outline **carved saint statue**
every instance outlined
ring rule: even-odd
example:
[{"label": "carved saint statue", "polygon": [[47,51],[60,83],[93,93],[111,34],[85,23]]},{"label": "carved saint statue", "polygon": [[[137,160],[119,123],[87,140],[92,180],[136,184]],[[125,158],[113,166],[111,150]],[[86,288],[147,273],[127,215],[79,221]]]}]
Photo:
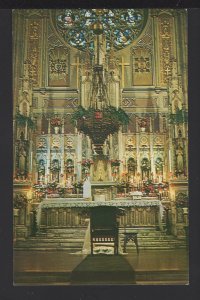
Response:
[{"label": "carved saint statue", "polygon": [[72,182],[72,178],[73,177],[69,176],[66,181],[66,187],[68,188],[72,188],[73,187]]},{"label": "carved saint statue", "polygon": [[183,166],[184,168],[183,163],[183,151],[181,146],[179,145],[178,149],[176,150],[177,160],[177,171],[179,172],[183,172]]},{"label": "carved saint statue", "polygon": [[178,89],[174,90],[172,94],[173,94],[172,99],[172,113],[176,113],[178,111],[176,110],[181,110],[182,108],[182,104],[181,99],[180,99],[178,90],[176,90]]},{"label": "carved saint statue", "polygon": [[19,168],[20,174],[24,174],[25,173],[26,159],[26,152],[24,147],[23,145],[20,149],[19,154]]},{"label": "carved saint statue", "polygon": [[38,174],[38,179],[41,181],[45,180],[44,179],[45,173],[45,164],[43,159],[39,161]]},{"label": "carved saint statue", "polygon": [[107,156],[108,154],[109,156],[109,147],[106,141],[103,146],[103,154]]},{"label": "carved saint statue", "polygon": [[86,177],[86,178],[83,184],[83,198],[88,199],[86,198],[91,198],[91,183],[89,177]]}]

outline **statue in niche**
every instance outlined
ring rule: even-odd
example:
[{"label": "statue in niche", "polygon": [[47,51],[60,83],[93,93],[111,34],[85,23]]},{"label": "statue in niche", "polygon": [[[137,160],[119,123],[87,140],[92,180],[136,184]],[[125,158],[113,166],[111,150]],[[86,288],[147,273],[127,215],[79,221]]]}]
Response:
[{"label": "statue in niche", "polygon": [[155,162],[156,175],[157,174],[158,174],[162,173],[163,169],[163,162],[161,158],[159,157],[158,157]]},{"label": "statue in niche", "polygon": [[177,172],[179,173],[183,173],[184,166],[183,159],[183,149],[179,143],[177,150],[176,150],[177,166]]},{"label": "statue in niche", "polygon": [[129,179],[129,183],[131,187],[131,190],[136,190],[137,188],[137,181],[135,176],[131,175],[130,175]]},{"label": "statue in niche", "polygon": [[150,163],[148,159],[147,158],[143,158],[141,163],[142,175],[142,180],[146,180],[145,181],[149,180],[150,170]]},{"label": "statue in niche", "polygon": [[105,142],[103,146],[103,154],[106,156],[110,155],[109,154],[109,146],[107,142]]},{"label": "statue in niche", "polygon": [[102,161],[99,161],[98,164],[98,179],[99,181],[103,181],[103,180],[105,176],[105,174],[104,165]]},{"label": "statue in niche", "polygon": [[59,165],[59,161],[56,159],[55,158],[52,162],[52,168],[51,166],[52,176],[52,181],[59,182],[59,172],[60,168]]},{"label": "statue in niche", "polygon": [[38,171],[38,177],[39,181],[43,181],[42,182],[44,181],[45,171],[45,164],[43,159],[42,158],[39,162]]},{"label": "statue in niche", "polygon": [[24,133],[25,132],[21,131],[20,136],[20,140],[23,141],[24,141]]},{"label": "statue in niche", "polygon": [[26,159],[27,155],[24,145],[22,145],[19,150],[19,171],[21,175],[25,175],[26,169]]},{"label": "statue in niche", "polygon": [[101,181],[105,181],[107,178],[107,174],[105,168],[104,161],[102,160],[98,160],[97,165],[96,163],[96,167],[94,171],[94,180]]},{"label": "statue in niche", "polygon": [[129,158],[128,163],[128,174],[130,175],[134,175],[135,177],[136,169],[136,162],[134,158]]},{"label": "statue in niche", "polygon": [[87,176],[83,184],[83,198],[87,199],[90,198],[91,198],[91,184],[89,176],[88,178]]},{"label": "statue in niche", "polygon": [[72,176],[69,176],[66,181],[66,187],[69,189],[73,188],[72,181]]},{"label": "statue in niche", "polygon": [[163,180],[163,160],[159,157],[158,157],[155,162],[155,170],[156,172],[157,180],[160,184]]},{"label": "statue in niche", "polygon": [[96,155],[94,156],[98,155],[98,154],[96,150],[94,145],[92,143],[92,151],[93,155]]},{"label": "statue in niche", "polygon": [[178,112],[176,111],[182,110],[182,104],[181,100],[179,96],[179,92],[177,89],[173,91],[172,94],[172,113],[174,113],[174,114]]}]

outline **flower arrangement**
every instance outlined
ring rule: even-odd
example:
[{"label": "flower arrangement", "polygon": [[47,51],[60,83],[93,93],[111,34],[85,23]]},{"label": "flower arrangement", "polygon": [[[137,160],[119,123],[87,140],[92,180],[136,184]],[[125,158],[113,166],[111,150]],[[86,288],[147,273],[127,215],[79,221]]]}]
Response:
[{"label": "flower arrangement", "polygon": [[83,167],[90,167],[91,165],[92,163],[93,165],[93,161],[89,159],[86,159],[82,161],[81,164]]},{"label": "flower arrangement", "polygon": [[124,192],[124,189],[128,189],[129,187],[129,183],[125,181],[121,181],[123,182],[118,182],[116,186],[117,187],[117,191],[120,192]]},{"label": "flower arrangement", "polygon": [[74,188],[79,189],[81,189],[83,187],[83,183],[81,182],[77,182],[73,184]]},{"label": "flower arrangement", "polygon": [[188,197],[187,195],[183,193],[179,193],[176,198],[176,206],[177,208],[181,208],[188,207]]},{"label": "flower arrangement", "polygon": [[148,122],[147,118],[140,118],[138,122],[138,125],[142,128],[147,128],[148,124]]},{"label": "flower arrangement", "polygon": [[55,117],[51,119],[51,125],[55,127],[58,127],[62,125],[61,119],[57,117]]},{"label": "flower arrangement", "polygon": [[14,200],[13,205],[15,209],[20,209],[26,207],[26,206],[28,202],[28,201],[25,195],[21,194],[17,194],[14,198]]},{"label": "flower arrangement", "polygon": [[114,160],[109,161],[111,162],[111,166],[120,166],[121,160],[116,159]]},{"label": "flower arrangement", "polygon": [[33,186],[34,190],[35,188],[36,194],[39,198],[42,198],[46,196],[44,195],[51,194],[56,194],[63,195],[65,193],[65,189],[60,187],[57,182],[50,182],[50,183],[43,185],[38,184],[34,184]]}]

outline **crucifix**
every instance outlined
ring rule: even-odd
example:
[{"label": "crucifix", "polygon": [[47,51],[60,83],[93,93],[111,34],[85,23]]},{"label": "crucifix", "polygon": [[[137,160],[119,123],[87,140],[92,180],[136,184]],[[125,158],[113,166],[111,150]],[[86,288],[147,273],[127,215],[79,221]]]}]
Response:
[{"label": "crucifix", "polygon": [[76,62],[71,64],[71,66],[76,66],[76,70],[77,82],[77,89],[79,86],[79,75],[80,67],[84,64],[80,63],[79,56],[78,57],[77,55]]},{"label": "crucifix", "polygon": [[166,76],[169,76],[171,73],[171,69],[168,67],[167,66],[165,70]]},{"label": "crucifix", "polygon": [[125,72],[125,66],[130,66],[130,64],[125,62],[124,63],[124,58],[122,55],[121,61],[122,62],[118,64],[120,65],[122,69],[121,70],[121,77],[122,89],[124,86]]}]

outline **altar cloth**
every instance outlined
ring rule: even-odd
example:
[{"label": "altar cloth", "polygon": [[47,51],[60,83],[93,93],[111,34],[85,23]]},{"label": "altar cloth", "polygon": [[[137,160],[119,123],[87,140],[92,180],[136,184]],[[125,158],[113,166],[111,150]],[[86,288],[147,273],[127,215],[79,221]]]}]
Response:
[{"label": "altar cloth", "polygon": [[62,208],[69,207],[73,208],[80,207],[86,207],[91,208],[89,207],[105,206],[126,207],[142,207],[149,206],[147,207],[154,206],[160,206],[161,204],[160,200],[144,199],[146,200],[134,200],[124,199],[107,201],[86,201],[82,198],[76,199],[72,198],[71,200],[63,198],[52,198],[50,199],[44,199],[40,204],[41,208]]}]

